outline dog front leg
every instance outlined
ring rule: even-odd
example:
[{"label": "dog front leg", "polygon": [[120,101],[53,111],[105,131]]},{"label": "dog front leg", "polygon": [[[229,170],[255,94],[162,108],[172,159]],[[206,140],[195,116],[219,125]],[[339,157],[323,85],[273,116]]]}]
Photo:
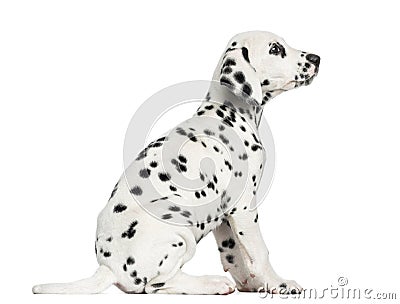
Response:
[{"label": "dog front leg", "polygon": [[240,282],[236,282],[240,291],[257,291],[261,288],[273,293],[299,293],[302,289],[295,281],[289,280],[285,280],[278,276],[271,265],[269,259],[269,253],[262,236],[258,222],[258,215],[257,210],[250,211],[246,210],[242,210],[228,217],[229,228],[235,241],[236,251],[231,253],[230,259],[237,262],[235,267],[228,268],[234,278],[236,277],[240,278]]}]

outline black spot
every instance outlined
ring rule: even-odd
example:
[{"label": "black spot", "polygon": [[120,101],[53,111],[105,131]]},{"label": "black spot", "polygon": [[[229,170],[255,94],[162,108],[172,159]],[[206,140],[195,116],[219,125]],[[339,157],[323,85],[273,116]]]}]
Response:
[{"label": "black spot", "polygon": [[248,54],[248,49],[244,47],[242,47],[242,54],[245,60],[249,63],[250,63],[249,57]]},{"label": "black spot", "polygon": [[183,246],[183,242],[178,242],[178,246],[181,246],[179,247]]},{"label": "black spot", "polygon": [[258,219],[258,214],[256,214],[256,216],[254,220],[254,223],[257,223]]},{"label": "black spot", "polygon": [[153,168],[156,168],[158,164],[156,163],[158,162],[153,161],[149,163],[151,164],[149,165]]},{"label": "black spot", "polygon": [[224,63],[223,66],[232,66],[230,65],[235,66],[236,64],[236,62],[231,58],[227,58]]},{"label": "black spot", "polygon": [[199,116],[203,115],[205,112],[206,111],[201,110],[203,111],[198,111],[197,114]]},{"label": "black spot", "polygon": [[249,83],[245,83],[242,87],[242,91],[247,95],[250,96],[252,93],[252,89],[250,84]]},{"label": "black spot", "polygon": [[225,165],[229,168],[227,169],[232,170],[232,166],[229,161],[225,160]]},{"label": "black spot", "polygon": [[150,285],[155,288],[160,288],[164,286],[166,284],[164,283],[155,283]]},{"label": "black spot", "polygon": [[171,187],[169,187],[171,191],[177,191],[177,188],[175,186],[171,185],[169,186]]},{"label": "black spot", "polygon": [[126,210],[127,208],[127,206],[122,204],[118,204],[114,206],[113,212],[116,213],[120,213]]},{"label": "black spot", "polygon": [[226,67],[222,70],[222,73],[226,74],[230,74],[232,72],[232,68],[228,66]]},{"label": "black spot", "polygon": [[107,251],[106,250],[103,254],[104,257],[106,258],[111,256],[111,252]]},{"label": "black spot", "polygon": [[178,172],[186,172],[187,171],[187,167],[186,166],[182,164],[178,164],[178,169],[177,167]]},{"label": "black spot", "polygon": [[201,190],[201,194],[202,196],[206,196],[206,194],[204,190]]},{"label": "black spot", "polygon": [[136,159],[137,161],[142,159],[146,157],[147,155],[147,149],[149,148],[145,148],[145,149],[141,151]]},{"label": "black spot", "polygon": [[254,133],[252,133],[253,139],[254,139],[256,143],[260,143],[258,139]]},{"label": "black spot", "polygon": [[222,253],[223,251],[224,253],[224,249],[220,247],[218,247],[218,251]]},{"label": "black spot", "polygon": [[203,223],[201,223],[200,228],[202,230],[206,229],[205,228],[205,224]]},{"label": "black spot", "polygon": [[241,84],[245,82],[245,76],[240,70],[239,72],[235,72],[233,75],[234,79],[239,83]]},{"label": "black spot", "polygon": [[188,218],[189,216],[190,218],[191,214],[189,211],[185,210],[181,212],[181,215]]},{"label": "black spot", "polygon": [[127,269],[127,265],[125,263],[123,266],[123,269],[126,273]]},{"label": "black spot", "polygon": [[135,259],[132,257],[128,257],[126,262],[128,266],[129,265],[133,265],[135,263]]},{"label": "black spot", "polygon": [[163,263],[163,261],[162,259],[159,263],[159,267],[161,267]]},{"label": "black spot", "polygon": [[240,230],[239,235],[243,235],[245,234],[241,231]]},{"label": "black spot", "polygon": [[199,200],[200,196],[200,193],[196,191],[195,194],[196,198],[198,198]]},{"label": "black spot", "polygon": [[205,143],[202,141],[201,140],[201,144],[204,145],[202,146],[206,148],[207,147]]},{"label": "black spot", "polygon": [[246,132],[246,128],[245,127],[241,125],[240,128],[243,132]]},{"label": "black spot", "polygon": [[227,255],[226,258],[227,262],[231,264],[235,263],[234,262],[234,256],[232,255]]},{"label": "black spot", "polygon": [[187,135],[186,131],[179,127],[176,129],[176,132],[181,135],[186,136]]},{"label": "black spot", "polygon": [[219,117],[224,118],[224,114],[221,110],[217,109],[216,112],[216,113]]},{"label": "black spot", "polygon": [[108,242],[112,242],[113,238],[111,236],[105,240]]},{"label": "black spot", "polygon": [[228,77],[222,76],[220,80],[220,83],[223,85],[225,85],[229,87],[233,87],[233,83],[227,78]]},{"label": "black spot", "polygon": [[160,172],[158,175],[159,179],[164,182],[169,181],[171,177],[169,173],[165,172]]},{"label": "black spot", "polygon": [[109,199],[110,201],[111,197],[112,199],[115,194],[118,188],[118,182],[114,187],[113,189],[110,197]]},{"label": "black spot", "polygon": [[235,247],[235,243],[234,239],[230,238],[226,240],[225,240],[221,243],[222,247],[227,247],[231,249],[233,249]]},{"label": "black spot", "polygon": [[137,271],[135,270],[132,272],[131,272],[130,276],[132,277],[136,277],[137,275]]},{"label": "black spot", "polygon": [[181,155],[178,156],[179,161],[181,161],[183,163],[187,163],[187,160],[185,156]]},{"label": "black spot", "polygon": [[215,176],[217,175],[213,175],[213,179],[214,183],[217,183],[218,181],[217,177]]},{"label": "black spot", "polygon": [[235,111],[231,110],[230,112],[230,116],[229,116],[232,122],[236,122],[236,118]]},{"label": "black spot", "polygon": [[262,148],[260,147],[262,146],[258,145],[255,144],[251,146],[252,151],[257,151],[257,150]]},{"label": "black spot", "polygon": [[136,233],[135,226],[139,223],[136,220],[132,222],[129,227],[126,231],[122,233],[121,237],[123,238],[127,238],[131,239],[135,234]]},{"label": "black spot", "polygon": [[223,123],[231,127],[233,127],[233,125],[229,119],[229,117],[225,117],[223,120]]},{"label": "black spot", "polygon": [[278,286],[281,288],[287,288],[287,284],[286,283],[282,283]]},{"label": "black spot", "polygon": [[162,219],[171,219],[172,217],[172,215],[170,214],[164,214],[163,216],[162,214]]},{"label": "black spot", "polygon": [[220,109],[224,111],[226,111],[227,110],[226,105],[222,104],[224,105],[220,105]]},{"label": "black spot", "polygon": [[149,169],[141,169],[139,172],[139,176],[143,178],[148,178],[150,176],[151,170]]},{"label": "black spot", "polygon": [[237,42],[235,41],[233,42],[232,43],[231,45],[233,46],[236,46]]},{"label": "black spot", "polygon": [[262,83],[261,85],[264,86],[266,86],[270,84],[269,80],[267,79],[265,79]]},{"label": "black spot", "polygon": [[143,193],[142,189],[138,186],[136,186],[134,187],[129,191],[133,194],[139,196]]},{"label": "black spot", "polygon": [[157,147],[163,146],[161,145],[164,143],[160,142],[154,142],[155,143],[151,143],[149,146],[149,148],[152,147],[150,148]]},{"label": "black spot", "polygon": [[249,143],[246,139],[244,142],[245,146],[249,146]]},{"label": "black spot", "polygon": [[209,136],[214,136],[215,134],[215,133],[208,129],[206,129],[205,128],[204,133]]},{"label": "black spot", "polygon": [[220,134],[219,137],[224,144],[229,144],[229,140],[222,134]]},{"label": "black spot", "polygon": [[169,210],[175,212],[179,212],[181,210],[180,207],[176,206],[171,206],[170,205]]},{"label": "black spot", "polygon": [[142,279],[140,278],[136,278],[134,282],[135,285],[139,285],[142,281]]},{"label": "black spot", "polygon": [[213,109],[214,106],[212,105],[208,105],[204,107],[206,108],[205,109],[209,110]]},{"label": "black spot", "polygon": [[189,133],[188,136],[191,141],[196,142],[197,142],[197,138],[195,137],[193,133]]},{"label": "black spot", "polygon": [[213,148],[216,152],[220,152],[219,151],[218,147],[214,146]]}]

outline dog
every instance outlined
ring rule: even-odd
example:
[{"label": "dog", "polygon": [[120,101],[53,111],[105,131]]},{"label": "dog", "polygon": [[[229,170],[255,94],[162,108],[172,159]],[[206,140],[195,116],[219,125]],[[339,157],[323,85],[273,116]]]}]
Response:
[{"label": "dog", "polygon": [[[257,209],[249,206],[254,201],[265,164],[265,152],[258,134],[258,128],[265,104],[281,93],[294,88],[310,84],[318,73],[320,56],[293,49],[281,38],[269,32],[256,31],[238,34],[230,40],[214,72],[212,85],[200,107],[193,116],[150,144],[141,151],[116,184],[107,204],[98,217],[95,247],[99,268],[92,277],[71,283],[35,285],[32,293],[100,293],[113,284],[126,293],[211,294],[228,294],[234,292],[235,287],[240,291],[257,291],[263,289],[273,293],[298,293],[303,290],[295,281],[282,279],[273,269],[269,261],[269,253],[260,232]],[[197,243],[210,232],[213,232],[220,253],[221,261],[225,271],[229,271],[235,282],[223,276],[193,276],[182,272],[181,267],[193,257]],[[214,162],[214,167],[205,169],[200,165],[203,158],[211,158]],[[196,183],[196,187],[178,187],[182,178]],[[248,181],[239,185],[229,181],[244,179]]]}]

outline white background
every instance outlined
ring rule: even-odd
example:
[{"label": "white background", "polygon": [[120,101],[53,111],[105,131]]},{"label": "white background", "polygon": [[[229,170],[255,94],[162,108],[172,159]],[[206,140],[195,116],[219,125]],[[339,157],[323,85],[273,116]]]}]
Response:
[{"label": "white background", "polygon": [[[399,248],[400,112],[399,100],[400,46],[398,35],[399,19],[395,1],[330,1],[164,1],[4,1],[0,2],[0,115],[1,149],[0,167],[1,189],[1,298],[16,302],[23,299],[32,303],[59,303],[91,301],[98,303],[173,302],[178,303],[213,301],[264,303],[257,294],[238,294],[216,297],[144,295],[124,295],[113,286],[106,295],[86,296],[43,296],[31,294],[31,286],[38,283],[75,280],[91,275],[97,267],[94,251],[96,217],[106,202],[115,183],[122,171],[122,149],[125,131],[131,117],[142,101],[164,87],[183,81],[210,78],[220,55],[230,37],[239,32],[251,30],[267,30],[281,35],[291,46],[321,55],[320,73],[311,86],[286,93],[269,103],[264,112],[274,135],[277,159],[275,178],[270,194],[260,209],[260,221],[274,267],[281,276],[298,281],[305,288],[328,288],[336,285],[338,276],[347,276],[351,288],[372,288],[377,291],[396,292],[399,299]],[[210,235],[198,245],[197,256],[184,267],[191,274],[223,274],[214,238]]]}]

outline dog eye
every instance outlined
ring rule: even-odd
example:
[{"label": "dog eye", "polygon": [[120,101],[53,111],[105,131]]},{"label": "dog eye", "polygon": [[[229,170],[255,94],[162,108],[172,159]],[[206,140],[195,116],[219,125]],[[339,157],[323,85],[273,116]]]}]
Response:
[{"label": "dog eye", "polygon": [[269,54],[276,55],[280,54],[281,50],[279,46],[278,45],[274,43],[270,49],[269,52]]}]

